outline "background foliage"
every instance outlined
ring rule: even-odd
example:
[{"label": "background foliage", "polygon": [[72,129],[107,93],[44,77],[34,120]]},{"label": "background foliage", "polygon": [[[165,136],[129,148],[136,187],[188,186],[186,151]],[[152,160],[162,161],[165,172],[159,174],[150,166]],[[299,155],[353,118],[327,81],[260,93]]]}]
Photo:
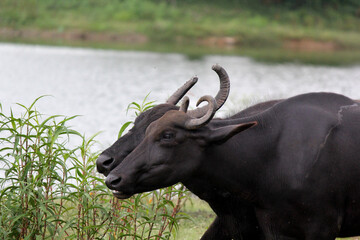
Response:
[{"label": "background foliage", "polygon": [[[325,41],[334,41],[344,47],[359,47],[360,15],[360,1],[354,0],[231,0],[218,1],[212,0],[114,0],[101,1],[92,0],[1,0],[0,5],[0,27],[12,28],[22,30],[36,29],[56,31],[58,33],[65,33],[71,31],[116,33],[120,35],[115,41],[131,41],[126,36],[136,42],[136,34],[140,34],[152,41],[164,43],[175,41],[179,43],[192,41],[212,36],[229,36],[236,37],[239,45],[248,46],[279,46],[284,39],[293,38],[308,38]],[[19,38],[30,38],[32,33],[21,32],[15,35]],[[81,40],[92,40],[89,36],[78,34]],[[38,34],[39,38],[51,38],[51,33],[43,35]]]},{"label": "background foliage", "polygon": [[228,0],[221,1],[209,0],[111,0],[104,1],[89,0],[0,0],[0,41],[73,46],[166,52],[181,52],[192,58],[198,58],[207,54],[246,55],[261,61],[280,62],[294,61],[306,63],[340,65],[358,63],[360,58],[360,1],[356,0]]}]

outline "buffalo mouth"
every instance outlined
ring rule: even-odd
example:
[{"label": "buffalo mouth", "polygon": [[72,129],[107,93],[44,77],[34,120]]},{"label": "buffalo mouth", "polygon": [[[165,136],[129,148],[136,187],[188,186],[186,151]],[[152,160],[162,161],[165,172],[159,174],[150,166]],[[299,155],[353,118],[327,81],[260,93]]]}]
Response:
[{"label": "buffalo mouth", "polygon": [[125,199],[129,198],[134,194],[130,194],[115,190],[112,191],[112,192],[115,197],[119,199]]}]

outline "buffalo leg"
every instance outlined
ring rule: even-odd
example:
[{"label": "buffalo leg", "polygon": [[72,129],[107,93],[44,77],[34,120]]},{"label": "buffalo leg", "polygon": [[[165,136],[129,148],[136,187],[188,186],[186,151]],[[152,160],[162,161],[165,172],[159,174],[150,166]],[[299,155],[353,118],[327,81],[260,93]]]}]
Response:
[{"label": "buffalo leg", "polygon": [[315,209],[310,209],[313,211],[308,211],[309,214],[304,214],[301,216],[297,214],[297,209],[291,209],[289,208],[283,211],[279,209],[277,211],[261,210],[258,209],[257,214],[260,225],[265,235],[265,240],[295,240],[299,239],[310,240],[334,240],[339,234],[342,219],[343,218],[336,214],[338,211],[332,211],[331,206],[325,209],[327,210],[319,211]]}]

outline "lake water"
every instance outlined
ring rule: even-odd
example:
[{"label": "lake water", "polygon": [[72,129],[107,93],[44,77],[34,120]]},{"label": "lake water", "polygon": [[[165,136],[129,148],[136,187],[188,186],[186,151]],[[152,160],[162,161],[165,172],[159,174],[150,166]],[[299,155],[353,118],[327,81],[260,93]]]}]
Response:
[{"label": "lake water", "polygon": [[41,100],[36,106],[39,111],[46,114],[79,115],[83,115],[73,120],[71,125],[75,129],[89,136],[100,131],[104,131],[96,138],[101,144],[100,148],[105,148],[115,140],[121,124],[134,118],[132,113],[126,114],[126,107],[133,101],[141,102],[150,91],[149,99],[161,103],[188,79],[195,75],[199,76],[199,81],[189,93],[193,107],[199,97],[206,94],[216,95],[219,85],[217,75],[210,69],[213,64],[218,63],[226,69],[230,77],[231,83],[231,89],[229,99],[218,115],[223,115],[259,101],[276,98],[284,98],[307,92],[320,91],[328,91],[340,93],[360,100],[360,65],[347,67],[334,67],[293,64],[266,64],[254,61],[249,58],[210,55],[198,60],[191,60],[180,54],[161,54],[157,53],[85,49],[79,48],[37,46],[33,45],[0,44],[0,100],[5,110],[11,107],[16,109],[15,103],[21,103],[29,106],[34,99],[42,95],[52,95]]}]

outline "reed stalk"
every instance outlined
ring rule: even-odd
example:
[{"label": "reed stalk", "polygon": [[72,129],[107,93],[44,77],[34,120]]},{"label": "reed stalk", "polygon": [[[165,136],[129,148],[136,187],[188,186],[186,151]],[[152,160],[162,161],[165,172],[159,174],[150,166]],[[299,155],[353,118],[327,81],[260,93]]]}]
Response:
[{"label": "reed stalk", "polygon": [[[68,126],[69,121],[78,116],[68,117],[57,115],[46,117],[36,110],[36,103],[44,97],[39,97],[28,107],[19,103],[17,107],[23,112],[17,115],[10,109],[9,113],[5,113],[0,102],[0,239],[123,239],[149,239],[169,239],[180,219],[177,215],[181,208],[183,200],[186,196],[186,190],[182,187],[175,186],[148,193],[138,194],[127,200],[115,199],[104,183],[104,179],[96,173],[95,162],[99,153],[93,151],[97,134],[88,138]],[[138,112],[151,108],[153,103],[144,100],[141,104],[132,103],[127,110],[134,110]],[[70,144],[74,138],[76,142],[82,142],[78,147]],[[121,128],[123,133],[130,122],[126,126]]]}]

